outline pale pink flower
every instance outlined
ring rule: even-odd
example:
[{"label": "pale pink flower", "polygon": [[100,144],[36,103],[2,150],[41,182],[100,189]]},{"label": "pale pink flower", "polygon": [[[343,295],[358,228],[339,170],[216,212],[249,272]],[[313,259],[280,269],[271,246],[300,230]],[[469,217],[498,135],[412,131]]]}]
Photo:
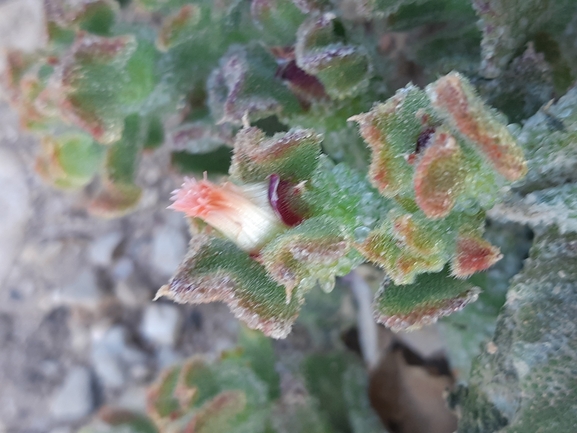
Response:
[{"label": "pale pink flower", "polygon": [[186,178],[181,188],[173,192],[174,203],[169,207],[174,210],[184,212],[187,216],[201,219],[237,244],[241,249],[253,253],[257,252],[267,241],[286,228],[273,209],[270,204],[268,194],[268,182],[258,183],[240,186],[227,182],[221,185],[217,185],[206,179],[206,172],[203,179]]}]

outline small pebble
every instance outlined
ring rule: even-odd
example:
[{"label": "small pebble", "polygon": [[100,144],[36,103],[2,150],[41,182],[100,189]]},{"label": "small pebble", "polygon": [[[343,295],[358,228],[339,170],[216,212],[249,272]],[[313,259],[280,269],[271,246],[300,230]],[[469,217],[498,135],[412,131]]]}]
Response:
[{"label": "small pebble", "polygon": [[92,264],[99,266],[107,266],[112,262],[114,250],[116,249],[122,240],[122,234],[118,232],[111,232],[96,238],[90,245],[88,255]]},{"label": "small pebble", "polygon": [[147,306],[144,312],[140,328],[140,332],[144,339],[158,346],[162,346],[173,347],[179,337],[182,326],[182,317],[179,309],[176,305],[156,303]]},{"label": "small pebble", "polygon": [[89,415],[92,411],[94,407],[94,399],[90,373],[87,368],[78,366],[71,369],[60,388],[56,391],[50,406],[51,412],[56,419],[63,421],[77,421]]}]

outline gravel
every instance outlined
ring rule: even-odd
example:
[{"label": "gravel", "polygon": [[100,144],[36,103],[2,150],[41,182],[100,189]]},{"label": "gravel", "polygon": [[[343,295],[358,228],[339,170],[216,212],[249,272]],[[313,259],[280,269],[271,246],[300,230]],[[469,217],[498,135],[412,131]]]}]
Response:
[{"label": "gravel", "polygon": [[62,385],[54,394],[50,409],[55,418],[61,421],[78,421],[88,416],[93,410],[95,401],[92,389],[92,381],[90,371],[85,367],[78,366],[70,369]]},{"label": "gravel", "polygon": [[140,331],[143,338],[154,345],[171,347],[175,346],[182,327],[182,317],[179,309],[176,305],[156,303],[146,306],[140,327]]}]

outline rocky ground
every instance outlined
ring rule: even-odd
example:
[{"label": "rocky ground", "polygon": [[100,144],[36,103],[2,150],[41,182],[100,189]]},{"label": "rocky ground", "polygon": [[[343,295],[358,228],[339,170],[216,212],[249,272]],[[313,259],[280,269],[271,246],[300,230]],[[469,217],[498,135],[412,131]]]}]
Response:
[{"label": "rocky ground", "polygon": [[[18,119],[4,101],[0,103],[0,253],[0,432],[68,432],[83,424],[103,402],[138,408],[144,405],[144,388],[162,367],[199,352],[216,353],[234,343],[237,325],[224,305],[208,305],[194,308],[151,300],[157,288],[167,280],[185,253],[188,236],[183,217],[166,209],[170,193],[180,181],[180,177],[169,170],[168,155],[161,151],[144,156],[139,182],[146,190],[138,210],[126,218],[104,220],[89,216],[84,209],[84,194],[58,192],[43,183],[34,173],[32,168],[37,144],[32,136],[20,131]],[[31,0],[7,1],[0,1],[0,45],[29,49],[41,43],[41,1]]]},{"label": "rocky ground", "polygon": [[67,432],[57,427],[80,425],[100,403],[119,401],[137,407],[142,404],[143,393],[139,391],[162,367],[198,352],[215,353],[233,344],[237,325],[223,305],[209,305],[196,308],[151,301],[156,289],[168,279],[184,254],[188,237],[184,221],[180,216],[165,209],[171,191],[179,180],[168,172],[167,158],[161,152],[147,156],[143,162],[141,184],[146,185],[146,193],[139,210],[127,217],[110,221],[90,217],[83,209],[84,195],[57,192],[42,183],[34,174],[31,167],[35,148],[34,138],[18,131],[18,120],[6,105],[0,105],[0,176],[2,184],[0,225],[0,432]]}]

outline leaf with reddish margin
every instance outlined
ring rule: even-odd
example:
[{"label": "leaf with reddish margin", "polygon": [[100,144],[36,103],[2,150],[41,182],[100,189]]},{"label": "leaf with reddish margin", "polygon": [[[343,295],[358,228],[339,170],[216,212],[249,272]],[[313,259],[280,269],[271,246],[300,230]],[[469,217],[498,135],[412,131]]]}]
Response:
[{"label": "leaf with reddish margin", "polygon": [[142,189],[136,185],[132,184],[115,184],[105,180],[102,187],[95,197],[94,196],[87,205],[88,210],[95,215],[107,218],[114,218],[122,216],[133,210],[140,200],[142,193]]},{"label": "leaf with reddish margin", "polygon": [[285,232],[274,239],[261,251],[260,259],[271,277],[280,284],[284,285],[289,299],[293,296],[296,290],[303,291],[311,289],[319,280],[322,285],[334,284],[335,277],[348,274],[354,266],[360,264],[360,257],[355,258],[351,249],[352,245],[336,224],[328,218],[319,217],[306,220],[301,224]]},{"label": "leaf with reddish margin", "polygon": [[474,301],[478,298],[479,289],[462,280],[451,278],[443,273],[425,274],[418,276],[415,282],[409,285],[396,285],[389,280],[385,280],[376,296],[374,306],[376,320],[395,331],[417,329],[423,326],[436,322],[439,318],[460,310],[469,303]]},{"label": "leaf with reddish margin", "polygon": [[212,72],[207,83],[209,104],[213,117],[220,123],[227,122],[238,125],[242,124],[244,118],[254,121],[273,115],[281,117],[302,111],[297,99],[277,75],[278,66],[274,57],[260,45],[256,44],[245,46],[233,45],[221,59],[219,67]]},{"label": "leaf with reddish margin", "polygon": [[458,278],[466,278],[477,272],[486,270],[502,258],[499,248],[492,245],[487,241],[476,235],[460,235],[457,240],[456,251],[452,261],[452,275]]},{"label": "leaf with reddish margin", "polygon": [[279,176],[281,180],[297,183],[310,177],[317,166],[321,150],[322,135],[310,130],[297,129],[284,133],[276,134],[272,137],[266,137],[265,133],[257,128],[252,127],[242,129],[236,136],[234,148],[234,153],[230,169],[230,174],[232,178],[245,183],[264,181],[270,175],[275,174]]},{"label": "leaf with reddish margin", "polygon": [[181,433],[226,433],[231,431],[233,420],[244,410],[247,405],[247,398],[245,393],[239,390],[228,390],[220,393],[210,401],[206,403],[184,428]]},{"label": "leaf with reddish margin", "polygon": [[39,106],[58,107],[59,113],[65,120],[87,131],[100,143],[111,144],[121,138],[124,124],[124,117],[121,111],[121,102],[117,99],[125,93],[129,78],[126,74],[126,65],[138,46],[133,35],[108,38],[79,33],[76,40],[53,75],[46,89],[40,94],[37,102]]},{"label": "leaf with reddish margin", "polygon": [[493,165],[497,172],[510,181],[515,181],[524,177],[527,171],[527,165],[522,150],[517,144],[505,125],[488,109],[477,95],[472,87],[460,74],[453,72],[439,79],[435,82],[427,86],[426,90],[433,105],[449,124],[467,139]]},{"label": "leaf with reddish margin", "polygon": [[358,122],[361,135],[371,148],[372,154],[369,176],[372,184],[386,197],[394,197],[402,193],[411,194],[414,169],[409,156],[415,152],[423,131],[428,131],[430,127],[428,120],[432,117],[430,111],[430,104],[424,92],[415,86],[410,85],[397,91],[395,95],[384,103],[375,105],[370,112],[351,117],[349,120]]},{"label": "leaf with reddish margin", "polygon": [[446,259],[443,255],[438,254],[422,255],[404,245],[390,231],[387,224],[384,225],[372,231],[363,243],[356,246],[359,251],[369,260],[384,269],[389,277],[397,284],[409,284],[413,282],[418,274],[425,272],[437,272],[443,269]]},{"label": "leaf with reddish margin", "polygon": [[200,22],[202,11],[200,6],[196,4],[186,4],[179,9],[176,13],[165,18],[158,33],[157,44],[158,48],[162,51],[167,51],[173,47],[188,40],[193,37],[196,25]]},{"label": "leaf with reddish margin", "polygon": [[340,99],[356,95],[367,87],[372,71],[372,67],[367,53],[364,47],[346,43],[343,38],[336,36],[335,27],[339,25],[336,15],[332,13],[311,15],[298,29],[295,50],[297,66],[308,73],[317,77],[324,86],[327,93],[333,98]]},{"label": "leaf with reddish margin", "polygon": [[151,387],[147,391],[147,412],[158,426],[164,425],[174,419],[183,415],[183,409],[178,400],[173,394],[177,386],[181,372],[181,366],[175,366],[164,371]]},{"label": "leaf with reddish margin", "polygon": [[108,406],[103,406],[98,412],[98,418],[105,422],[107,424],[116,427],[127,427],[131,433],[157,433],[158,431],[150,419],[141,414],[127,410]]},{"label": "leaf with reddish margin", "polygon": [[437,255],[443,251],[446,240],[452,236],[448,232],[444,234],[443,239],[439,239],[438,233],[422,218],[409,214],[404,214],[392,220],[393,233],[394,237],[410,250],[416,254],[426,256]]},{"label": "leaf with reddish margin", "polygon": [[18,112],[21,126],[30,130],[44,129],[49,121],[48,116],[35,105],[35,101],[39,94],[43,91],[45,84],[40,79],[38,75],[39,66],[45,64],[43,59],[39,59],[33,55],[27,55],[23,53],[15,51],[8,51],[5,56],[6,60],[6,68],[0,76],[0,84],[4,84],[9,101],[13,108]]},{"label": "leaf with reddish margin", "polygon": [[265,335],[275,338],[283,338],[287,336],[298,313],[303,298],[294,295],[288,302],[284,287],[274,282],[267,274],[263,266],[231,242],[206,235],[197,235],[192,238],[187,255],[172,279],[158,291],[157,297],[165,296],[177,302],[194,304],[221,301],[226,303],[238,319],[245,321],[250,328],[261,330]]},{"label": "leaf with reddish margin", "polygon": [[425,149],[423,154],[417,161],[414,183],[416,202],[428,218],[442,218],[447,216],[451,211],[459,194],[462,190],[466,174],[461,150],[454,137],[445,132],[437,131],[431,139],[432,143]]},{"label": "leaf with reddish margin", "polygon": [[142,119],[136,113],[125,118],[124,125],[121,139],[107,148],[101,189],[88,205],[89,210],[95,214],[106,217],[122,216],[135,207],[139,202],[142,192],[141,188],[134,183],[140,155],[144,144],[144,131]]},{"label": "leaf with reddish margin", "polygon": [[174,393],[181,403],[182,407],[188,408],[194,405],[202,405],[204,402],[218,394],[219,387],[214,376],[214,373],[204,359],[199,356],[194,356],[185,362],[183,365],[180,378],[176,387]]},{"label": "leaf with reddish margin", "polygon": [[44,1],[45,12],[48,25],[55,25],[67,29],[86,30],[92,33],[99,34],[103,34],[107,33],[114,22],[115,16],[119,12],[119,7],[118,3],[112,0],[57,0],[55,1]]},{"label": "leaf with reddish margin", "polygon": [[35,167],[37,172],[47,181],[55,186],[62,188],[79,188],[90,182],[98,170],[103,153],[104,148],[96,143],[90,136],[83,134],[65,134],[57,136],[46,136],[41,139],[41,153],[37,158]]}]

